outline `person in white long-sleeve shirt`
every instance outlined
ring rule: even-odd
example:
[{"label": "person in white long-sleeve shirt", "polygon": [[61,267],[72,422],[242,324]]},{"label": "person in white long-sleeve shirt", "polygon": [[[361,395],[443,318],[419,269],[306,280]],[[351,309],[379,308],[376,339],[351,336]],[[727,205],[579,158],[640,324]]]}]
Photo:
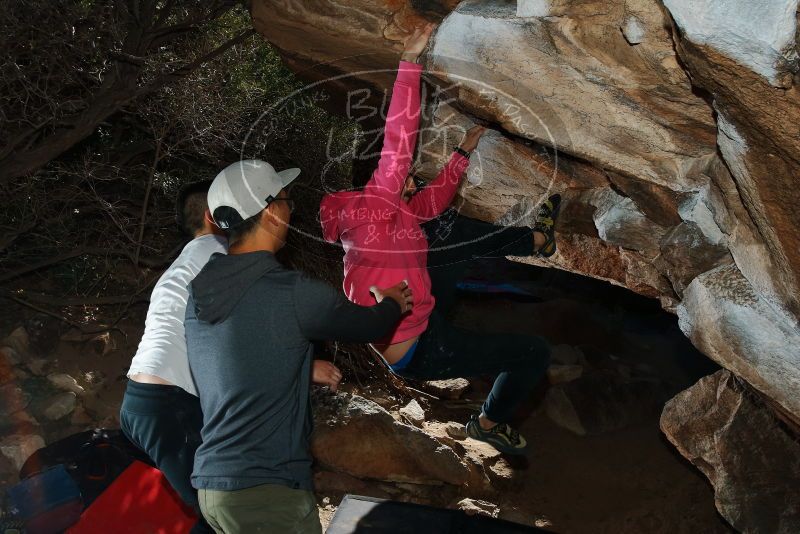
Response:
[{"label": "person in white long-sleeve shirt", "polygon": [[157,282],[152,293],[145,323],[144,333],[128,372],[129,380],[120,411],[120,419],[123,432],[135,445],[147,453],[185,503],[194,509],[200,519],[191,532],[214,532],[200,515],[196,492],[190,482],[195,452],[201,442],[202,414],[196,389],[189,369],[184,328],[185,311],[188,298],[187,287],[214,254],[227,252],[227,241],[223,233],[212,221],[207,206],[207,194],[211,181],[193,183],[182,189],[178,196],[176,217],[182,231],[193,238]]}]

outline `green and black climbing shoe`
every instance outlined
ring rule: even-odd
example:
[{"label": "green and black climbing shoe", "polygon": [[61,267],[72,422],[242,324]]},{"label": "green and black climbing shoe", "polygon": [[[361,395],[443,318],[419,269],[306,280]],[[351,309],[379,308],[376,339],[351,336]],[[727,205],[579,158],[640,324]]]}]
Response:
[{"label": "green and black climbing shoe", "polygon": [[546,258],[551,256],[556,252],[555,229],[555,223],[559,214],[561,202],[561,198],[559,194],[555,194],[551,196],[540,206],[533,229],[545,235],[546,241],[537,251],[538,255]]},{"label": "green and black climbing shoe", "polygon": [[485,430],[481,427],[477,416],[474,414],[466,424],[466,432],[468,436],[474,439],[486,442],[502,453],[514,455],[519,455],[524,454],[527,450],[527,442],[517,431],[505,423],[499,423],[489,430]]}]

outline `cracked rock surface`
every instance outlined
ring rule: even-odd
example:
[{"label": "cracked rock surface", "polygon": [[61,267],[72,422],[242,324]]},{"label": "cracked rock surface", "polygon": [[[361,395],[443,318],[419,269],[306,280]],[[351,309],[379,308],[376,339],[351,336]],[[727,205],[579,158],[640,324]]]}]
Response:
[{"label": "cracked rock surface", "polygon": [[[797,44],[798,0],[600,0],[328,1],[255,0],[252,7],[254,27],[281,51],[289,66],[310,82],[341,76],[321,86],[335,97],[333,107],[346,115],[348,90],[369,90],[371,101],[381,103],[392,81],[402,38],[414,23],[425,18],[440,24],[423,61],[427,72],[417,167],[421,176],[432,179],[468,127],[477,121],[492,128],[481,140],[455,205],[463,214],[504,224],[527,225],[541,200],[557,191],[564,199],[558,234],[559,252],[548,260],[516,259],[598,278],[659,300],[664,308],[679,315],[681,329],[697,348],[750,385],[789,421],[800,422],[800,209],[800,103]],[[364,126],[381,129],[379,113]]]}]

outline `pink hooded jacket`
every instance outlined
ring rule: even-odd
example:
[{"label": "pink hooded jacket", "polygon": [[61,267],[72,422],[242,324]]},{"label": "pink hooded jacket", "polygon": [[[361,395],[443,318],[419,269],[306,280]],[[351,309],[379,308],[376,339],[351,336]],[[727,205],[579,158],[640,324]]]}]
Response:
[{"label": "pink hooded jacket", "polygon": [[362,305],[374,305],[376,300],[369,290],[371,286],[388,287],[406,279],[414,294],[414,307],[405,315],[385,343],[397,343],[414,337],[425,331],[434,304],[427,267],[428,242],[420,224],[437,216],[450,206],[469,160],[458,153],[454,154],[435,180],[429,183],[406,204],[402,199],[402,192],[413,158],[420,118],[420,87],[421,65],[401,61],[388,112],[379,164],[363,191],[345,191],[326,195],[321,202],[320,217],[324,238],[331,243],[341,239],[344,250],[344,291],[350,301]]}]

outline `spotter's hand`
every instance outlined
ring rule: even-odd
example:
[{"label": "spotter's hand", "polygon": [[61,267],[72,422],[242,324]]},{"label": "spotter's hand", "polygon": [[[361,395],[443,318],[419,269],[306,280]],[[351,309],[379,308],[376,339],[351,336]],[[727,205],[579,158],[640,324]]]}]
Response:
[{"label": "spotter's hand", "polygon": [[324,360],[313,360],[312,383],[325,386],[326,384],[331,390],[335,392],[342,377],[341,371],[331,362]]},{"label": "spotter's hand", "polygon": [[370,291],[373,295],[379,304],[384,298],[391,298],[397,302],[401,309],[401,313],[405,313],[413,308],[413,293],[405,280],[404,280],[392,287],[380,289],[375,286],[370,287]]}]

